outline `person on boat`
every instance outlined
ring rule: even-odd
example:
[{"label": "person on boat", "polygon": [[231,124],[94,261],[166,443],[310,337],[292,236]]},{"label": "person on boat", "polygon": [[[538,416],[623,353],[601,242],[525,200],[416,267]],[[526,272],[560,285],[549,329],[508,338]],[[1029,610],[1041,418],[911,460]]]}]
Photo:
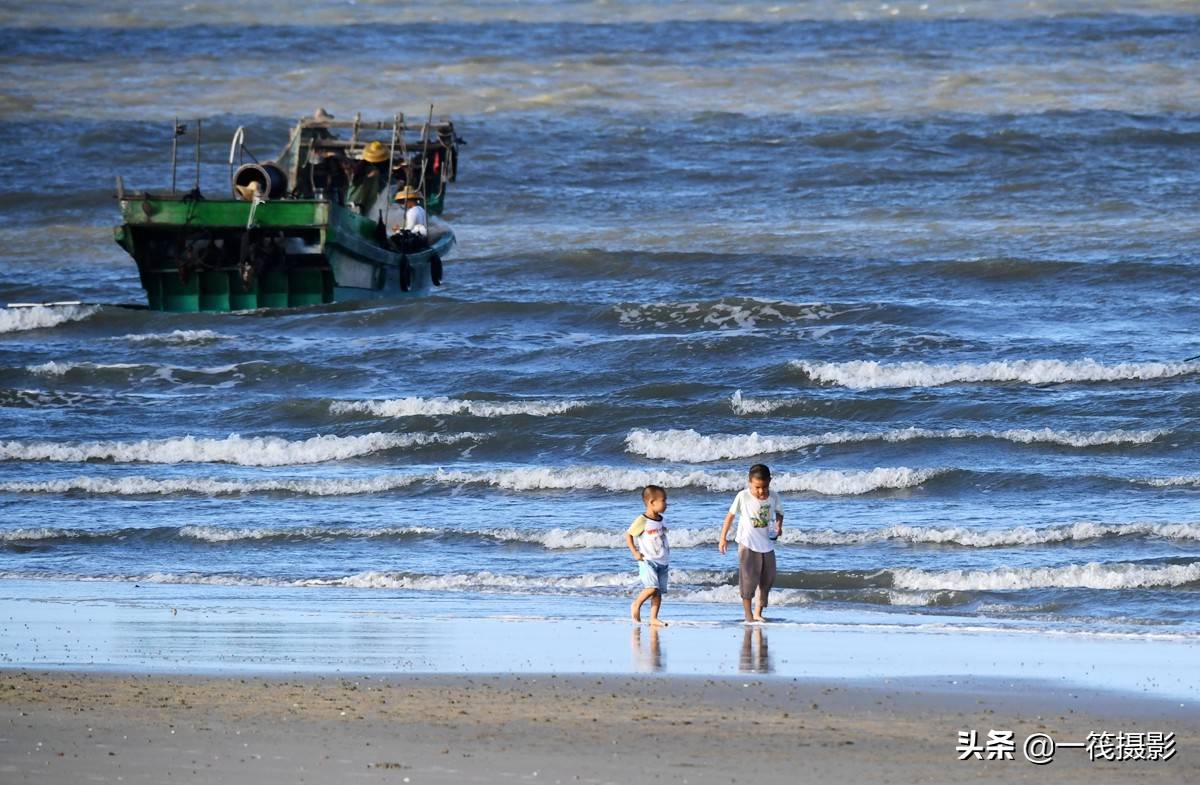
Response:
[{"label": "person on boat", "polygon": [[382,142],[376,140],[369,143],[364,147],[359,160],[352,162],[349,175],[349,186],[346,196],[346,205],[361,215],[370,215],[386,180],[387,170],[384,165],[391,158],[388,149]]},{"label": "person on boat", "polygon": [[405,207],[405,214],[403,226],[398,222],[392,225],[390,239],[393,246],[405,252],[420,250],[428,247],[428,233],[426,212],[420,205],[420,191],[412,186],[405,186],[398,191],[393,199]]}]

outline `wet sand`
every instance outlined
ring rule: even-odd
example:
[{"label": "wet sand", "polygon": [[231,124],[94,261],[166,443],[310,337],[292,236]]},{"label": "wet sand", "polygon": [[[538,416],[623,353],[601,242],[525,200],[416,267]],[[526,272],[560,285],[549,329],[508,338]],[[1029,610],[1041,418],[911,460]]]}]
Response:
[{"label": "wet sand", "polygon": [[[709,678],[705,677],[517,675],[200,676],[103,672],[0,670],[0,780],[6,783],[167,782],[223,783],[467,783],[502,782],[581,783],[1025,782],[1200,782],[1200,718],[1194,704],[1004,680],[797,680],[774,677]],[[1092,762],[1083,749],[1059,749],[1049,765],[1035,766],[1023,758],[1022,741],[1039,731],[1059,742],[1081,742],[1093,731],[1175,732],[1177,753],[1169,761]],[[1014,760],[958,760],[958,733],[974,729],[983,743],[991,729],[1015,731]]]}]

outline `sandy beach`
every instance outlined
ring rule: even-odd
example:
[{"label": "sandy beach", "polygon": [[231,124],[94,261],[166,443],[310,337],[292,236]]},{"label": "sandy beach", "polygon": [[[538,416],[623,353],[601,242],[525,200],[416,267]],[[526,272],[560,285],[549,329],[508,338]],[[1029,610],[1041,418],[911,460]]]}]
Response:
[{"label": "sandy beach", "polygon": [[[1194,708],[1108,693],[1071,691],[1031,683],[878,681],[874,683],[743,678],[527,675],[427,676],[222,677],[12,670],[0,674],[0,772],[7,783],[144,782],[249,783],[304,782],[466,783],[507,781],[561,783],[689,782],[1120,782],[1185,783],[1200,778],[1195,749],[1200,730]],[[1085,749],[1058,749],[1051,764],[1036,766],[1024,758],[1023,742],[1031,733],[1046,733],[1058,743],[1082,741],[1097,732],[1174,732],[1177,752],[1169,761],[1091,761]],[[982,744],[991,730],[1013,730],[1017,746],[1012,760],[959,760],[959,731],[977,730]]]}]

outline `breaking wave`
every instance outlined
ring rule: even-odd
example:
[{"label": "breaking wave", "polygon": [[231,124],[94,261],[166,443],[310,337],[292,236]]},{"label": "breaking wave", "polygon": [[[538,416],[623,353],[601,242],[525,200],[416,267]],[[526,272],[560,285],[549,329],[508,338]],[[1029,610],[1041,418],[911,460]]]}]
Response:
[{"label": "breaking wave", "polygon": [[939,364],[920,362],[882,363],[873,361],[857,361],[838,363],[792,361],[791,365],[815,382],[828,383],[856,389],[870,389],[892,387],[926,387],[959,383],[1014,382],[1037,384],[1164,379],[1200,373],[1200,363],[1188,362],[1163,363],[1159,362],[1105,364],[1089,359],[1074,361],[1040,359],[973,363]]},{"label": "breaking wave", "polygon": [[758,414],[766,414],[792,405],[794,401],[782,399],[748,398],[743,396],[741,389],[735,391],[730,400],[731,407],[734,413],[739,415]]},{"label": "breaking wave", "polygon": [[585,402],[572,400],[554,401],[481,401],[452,399],[445,397],[424,398],[420,397],[409,397],[404,399],[348,401],[336,401],[330,404],[330,412],[334,414],[361,413],[379,417],[395,417],[465,415],[487,418],[521,415],[542,417],[560,414],[585,406]]},{"label": "breaking wave", "polygon": [[0,310],[0,334],[53,327],[68,322],[85,320],[100,310],[99,306],[90,305],[38,306],[28,307],[7,307]]},{"label": "breaking wave", "polygon": [[750,330],[758,328],[832,319],[854,310],[863,310],[862,306],[850,307],[816,303],[793,303],[737,297],[708,302],[665,302],[617,306],[616,311],[620,325],[628,327],[652,327],[656,329],[725,330]]},{"label": "breaking wave", "polygon": [[[342,540],[432,538],[444,540],[476,540],[535,545],[551,550],[588,549],[624,549],[623,528],[553,528],[544,530],[508,527],[465,529],[424,526],[407,526],[356,528],[351,526],[231,527],[208,525],[189,525],[177,527],[127,528],[103,530],[76,528],[30,527],[0,532],[1,543],[46,544],[62,541],[124,542],[136,539],[182,539],[212,543],[251,542],[325,542]],[[1018,527],[1002,529],[973,529],[962,527],[929,527],[898,525],[855,531],[820,530],[797,526],[785,529],[780,544],[821,547],[862,545],[883,542],[961,546],[971,548],[995,548],[1068,543],[1121,538],[1150,538],[1179,541],[1200,541],[1200,523],[1145,523],[1111,524],[1082,522],[1040,527]],[[716,526],[703,528],[670,528],[669,535],[673,549],[715,546],[718,534]]]},{"label": "breaking wave", "polygon": [[961,429],[931,429],[911,427],[877,432],[844,431],[804,436],[766,436],[755,433],[745,435],[729,434],[703,435],[691,429],[655,431],[635,429],[625,439],[627,452],[655,459],[693,463],[750,457],[773,453],[784,453],[816,446],[850,443],[956,439],[995,439],[1025,444],[1044,443],[1076,447],[1088,447],[1117,444],[1146,444],[1170,432],[1166,430],[1134,431],[1121,430],[1085,432],[1057,431],[1048,428],[1034,429],[983,430]]},{"label": "breaking wave", "polygon": [[109,441],[70,443],[0,441],[0,460],[71,462],[102,460],[123,463],[135,462],[169,464],[203,462],[229,463],[246,466],[290,466],[340,460],[397,448],[438,444],[451,444],[485,438],[478,434],[469,433],[447,434],[415,434],[372,433],[358,436],[316,436],[302,441],[292,441],[277,437],[243,437],[235,433],[223,439],[198,438],[190,436],[132,442]]},{"label": "breaking wave", "polygon": [[165,345],[186,345],[190,344],[203,345],[225,339],[229,337],[211,330],[175,330],[169,333],[132,334],[122,336],[121,340],[136,344]]},{"label": "breaking wave", "polygon": [[1086,564],[1035,568],[1000,568],[992,570],[962,570],[934,571],[906,568],[891,570],[893,588],[916,590],[935,590],[986,591],[1055,588],[1119,589],[1167,588],[1200,585],[1200,560],[1187,564],[1151,565],[1124,563],[1103,564],[1094,562]]},{"label": "breaking wave", "polygon": [[[455,486],[480,485],[515,491],[602,489],[616,491],[633,491],[652,483],[672,488],[698,488],[715,492],[733,492],[745,486],[744,472],[651,472],[602,467],[583,467],[559,470],[530,468],[504,470],[448,471],[440,470],[432,474],[385,474],[363,479],[301,478],[261,480],[221,480],[201,478],[160,479],[138,476],[114,478],[86,477],[44,481],[0,483],[0,493],[63,493],[80,492],[101,495],[162,495],[179,494],[234,495],[280,492],[317,496],[349,495],[385,492],[424,483]],[[778,473],[771,486],[780,492],[811,492],[826,495],[859,495],[882,490],[911,488],[952,470],[898,467],[856,471],[825,470],[796,473]]]},{"label": "breaking wave", "polygon": [[1189,486],[1200,487],[1200,475],[1185,475],[1179,476],[1160,478],[1151,478],[1139,481],[1148,485],[1156,487],[1168,487]]}]

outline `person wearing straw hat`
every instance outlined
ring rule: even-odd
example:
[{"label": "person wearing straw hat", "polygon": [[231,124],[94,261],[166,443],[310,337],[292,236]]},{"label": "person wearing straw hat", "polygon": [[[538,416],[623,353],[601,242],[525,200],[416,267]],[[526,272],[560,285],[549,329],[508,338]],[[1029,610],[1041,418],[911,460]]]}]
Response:
[{"label": "person wearing straw hat", "polygon": [[360,214],[367,215],[375,205],[386,177],[386,169],[382,165],[390,159],[389,149],[381,142],[376,140],[369,143],[364,147],[359,159],[353,163],[349,177],[350,184],[346,197],[346,204]]},{"label": "person wearing straw hat", "polygon": [[428,247],[427,232],[427,217],[424,208],[420,206],[421,195],[419,189],[407,185],[396,192],[394,200],[405,208],[405,215],[403,227],[397,222],[391,226],[391,238],[393,245],[406,252],[418,250]]}]

